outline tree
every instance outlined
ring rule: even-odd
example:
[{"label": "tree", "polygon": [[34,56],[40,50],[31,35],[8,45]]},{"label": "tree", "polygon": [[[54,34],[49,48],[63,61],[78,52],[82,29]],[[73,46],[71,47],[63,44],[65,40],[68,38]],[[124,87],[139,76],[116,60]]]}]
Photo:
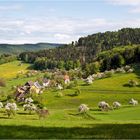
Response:
[{"label": "tree", "polygon": [[91,63],[90,66],[90,74],[93,74],[99,72],[100,65],[99,62],[93,62],[95,63]]},{"label": "tree", "polygon": [[117,68],[123,66],[125,63],[125,61],[122,55],[120,54],[115,54],[111,59],[111,68]]},{"label": "tree", "polygon": [[62,60],[58,62],[57,67],[60,69],[64,69],[64,63],[65,65],[64,60],[63,62]]}]

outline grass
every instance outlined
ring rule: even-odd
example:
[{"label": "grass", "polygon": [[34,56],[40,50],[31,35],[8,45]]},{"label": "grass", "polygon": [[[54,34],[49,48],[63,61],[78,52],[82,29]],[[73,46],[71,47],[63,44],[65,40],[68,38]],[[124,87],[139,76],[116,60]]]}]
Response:
[{"label": "grass", "polygon": [[[130,98],[137,99],[140,103],[140,87],[131,87],[123,86],[131,79],[138,80],[136,81],[140,82],[139,75],[140,77],[140,66],[136,65],[135,73],[125,74],[116,74],[112,77],[94,81],[92,85],[86,86],[82,81],[78,81],[79,87],[81,90],[81,94],[77,96],[70,96],[68,95],[74,93],[75,89],[71,89],[61,90],[64,96],[60,97],[56,97],[57,91],[51,89],[47,90],[41,95],[40,95],[43,99],[43,104],[49,109],[50,115],[45,119],[39,120],[37,115],[33,112],[30,116],[27,112],[24,112],[21,106],[15,117],[9,119],[5,116],[3,108],[0,111],[0,127],[1,129],[0,138],[29,138],[35,138],[39,139],[44,138],[50,138],[61,139],[70,138],[72,139],[77,138],[81,138],[112,139],[140,139],[140,134],[139,136],[140,128],[140,106],[133,107],[127,104]],[[7,86],[2,88],[5,94],[10,94],[12,85],[16,85],[23,84],[30,80],[34,80],[38,77],[42,76],[42,73],[37,76],[28,78],[22,78],[16,79],[14,75],[10,75],[11,71],[15,71],[18,72],[18,61],[14,62],[5,64],[5,68],[2,64],[2,66],[1,76],[7,70]],[[99,101],[103,100],[107,101],[111,106],[114,101],[119,101],[122,105],[121,109],[112,110],[105,112],[100,111],[97,106]],[[73,114],[77,114],[77,110],[78,106],[83,103],[87,104],[91,109],[88,113],[96,119],[86,118],[80,115],[71,115]],[[26,70],[29,65],[23,64],[21,70]],[[6,69],[10,66],[12,67],[10,72]]]},{"label": "grass", "polygon": [[28,67],[29,67],[29,64],[24,64],[20,66],[19,67],[20,61],[12,61],[14,62],[7,63],[0,65],[0,74],[1,78],[9,79],[12,78],[16,77],[17,73],[20,71],[26,72]]},{"label": "grass", "polygon": [[75,112],[77,111],[75,109],[71,110],[51,109],[50,114],[46,119],[40,120],[39,121],[38,116],[33,113],[29,115],[21,110],[22,111],[18,111],[18,113],[15,118],[8,119],[5,115],[1,113],[0,116],[0,125],[1,129],[0,138],[16,138],[14,139],[21,138],[40,138],[38,139],[45,138],[53,138],[57,139],[74,138],[100,138],[116,139],[114,138],[120,139],[118,138],[133,139],[140,138],[139,134],[140,130],[140,122],[139,120],[140,106],[136,106],[138,107],[125,107],[116,111],[102,112],[95,110],[90,111],[90,114],[95,117],[95,120],[89,119],[87,119],[81,116],[75,116],[69,115],[70,110],[71,111]]}]

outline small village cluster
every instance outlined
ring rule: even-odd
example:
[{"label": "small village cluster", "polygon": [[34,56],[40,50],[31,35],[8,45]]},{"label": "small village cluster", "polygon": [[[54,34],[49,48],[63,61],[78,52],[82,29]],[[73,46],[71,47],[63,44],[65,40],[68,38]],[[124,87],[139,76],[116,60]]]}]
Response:
[{"label": "small village cluster", "polygon": [[131,68],[132,67],[127,65],[125,66],[120,68],[114,69],[109,70],[111,71],[106,71],[104,72],[91,75],[88,76],[87,79],[83,80],[88,84],[92,84],[94,80],[101,79],[105,78],[110,77],[114,74],[117,73],[131,73],[135,71],[133,70],[135,69]]},{"label": "small village cluster", "polygon": [[[62,73],[58,74],[58,73],[54,76],[57,76],[53,79],[47,78],[42,78],[41,81],[36,80],[35,82],[31,81],[26,82],[24,85],[15,87],[16,90],[15,99],[18,102],[22,102],[23,104],[22,109],[29,112],[30,115],[32,111],[36,112],[38,114],[39,118],[44,117],[46,117],[49,113],[49,112],[46,108],[42,108],[35,104],[34,105],[34,100],[28,95],[35,94],[42,94],[45,89],[47,89],[53,85],[57,90],[61,90],[64,89],[64,88],[61,82],[58,81],[58,79],[61,79],[64,83],[66,85],[71,85],[69,84],[73,81],[70,81],[70,77],[68,74],[64,74],[64,76]],[[94,80],[109,77],[116,73],[131,73],[135,70],[129,66],[123,66],[125,67],[109,70],[111,71],[106,71],[102,73],[99,73],[88,76],[86,79],[83,79],[86,83],[91,84],[92,84]],[[8,101],[4,106],[2,102],[0,102],[0,108],[2,108],[4,107],[9,118],[11,115],[15,115],[16,111],[20,110],[19,109],[17,106],[17,105],[13,99],[12,101]],[[107,111],[113,109],[117,109],[121,107],[123,105],[117,101],[113,102],[112,106],[108,105],[110,104],[104,101],[102,101],[98,103],[98,108],[102,111]],[[91,109],[85,104],[81,104],[78,108],[78,112],[80,113],[84,113]],[[138,105],[138,101],[132,98],[128,103],[134,106]],[[31,73],[35,74],[38,72],[28,72],[29,76],[31,76]],[[128,82],[134,83],[132,79]],[[55,82],[55,84],[53,83],[54,79],[56,79]]]},{"label": "small village cluster", "polygon": [[[102,111],[106,111],[114,109],[117,109],[121,107],[122,106],[120,102],[117,101],[113,102],[113,106],[112,107],[109,105],[110,104],[104,101],[102,101],[98,103],[99,110],[100,108]],[[87,106],[89,105],[83,104],[81,104],[78,108],[78,112],[81,113],[85,113],[89,110],[91,109]],[[138,101],[132,98],[131,100],[130,98],[129,104],[133,105],[134,106],[138,105]]]},{"label": "small village cluster", "polygon": [[[50,79],[44,78],[41,80],[41,83],[37,82],[39,81],[32,82],[34,81],[30,81],[26,82],[23,86],[14,87],[16,88],[16,100],[19,102],[21,102],[25,100],[26,95],[30,94],[28,93],[38,94],[42,94],[44,89],[49,87],[51,86],[51,82],[52,82]],[[63,78],[65,84],[69,84],[70,83],[70,79],[68,75],[64,75]],[[57,88],[55,89],[62,90],[63,88],[63,86],[59,83],[55,83],[55,85],[53,85]]]}]

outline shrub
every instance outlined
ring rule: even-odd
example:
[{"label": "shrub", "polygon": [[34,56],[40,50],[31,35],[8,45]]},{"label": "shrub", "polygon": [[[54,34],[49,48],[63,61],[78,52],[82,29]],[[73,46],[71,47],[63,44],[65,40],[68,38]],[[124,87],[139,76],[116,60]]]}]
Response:
[{"label": "shrub", "polygon": [[86,113],[89,109],[89,107],[85,104],[81,104],[78,108],[78,112],[81,113]]},{"label": "shrub", "polygon": [[67,87],[67,89],[70,89],[76,87],[78,85],[78,81],[76,80],[74,80],[74,81],[70,83]]},{"label": "shrub", "polygon": [[78,81],[76,79],[72,82],[74,83],[74,87],[78,86]]},{"label": "shrub", "polygon": [[8,116],[9,118],[11,115],[15,116],[16,114],[16,110],[18,110],[17,106],[14,100],[13,99],[9,100],[9,101],[6,105],[5,107],[6,113]]},{"label": "shrub", "polygon": [[81,95],[81,91],[78,87],[75,92],[75,94],[77,97],[80,93]]},{"label": "shrub", "polygon": [[61,92],[56,92],[58,93],[54,96],[57,97],[62,97],[63,95],[63,93]]},{"label": "shrub", "polygon": [[130,68],[131,70],[131,67],[127,65],[124,67],[125,72],[126,70],[127,72]]},{"label": "shrub", "polygon": [[112,71],[105,71],[105,77],[112,77],[113,75]]},{"label": "shrub", "polygon": [[126,72],[131,73],[135,72],[134,71],[133,69],[130,69]]},{"label": "shrub", "polygon": [[0,85],[1,87],[5,87],[6,85],[6,83],[4,79],[2,78],[0,78]]},{"label": "shrub", "polygon": [[52,78],[52,74],[50,73],[45,73],[44,76],[44,78],[51,79]]},{"label": "shrub", "polygon": [[130,87],[135,87],[139,85],[137,81],[133,80],[129,80],[129,83],[128,83]]},{"label": "shrub", "polygon": [[117,68],[116,71],[116,73],[125,73],[126,71],[125,72],[124,68]]}]

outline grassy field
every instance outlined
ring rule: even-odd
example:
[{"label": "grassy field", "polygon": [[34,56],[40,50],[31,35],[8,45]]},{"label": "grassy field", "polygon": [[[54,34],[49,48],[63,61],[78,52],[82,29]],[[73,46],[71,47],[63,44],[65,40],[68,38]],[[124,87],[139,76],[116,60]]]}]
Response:
[{"label": "grassy field", "polygon": [[[27,111],[26,113],[20,106],[20,110],[18,111],[16,116],[8,119],[5,114],[3,109],[0,109],[0,127],[1,129],[0,138],[54,138],[58,139],[73,138],[97,138],[120,139],[124,138],[127,139],[140,139],[140,105],[134,107],[127,104],[130,98],[134,98],[140,102],[140,87],[131,87],[124,86],[130,79],[134,79],[140,82],[139,75],[140,77],[140,66],[136,66],[135,73],[125,74],[116,74],[112,77],[94,81],[93,85],[87,86],[81,81],[79,81],[79,87],[81,90],[81,95],[72,97],[68,94],[74,93],[75,89],[67,89],[62,91],[63,95],[62,97],[56,97],[57,92],[53,89],[47,90],[40,96],[43,98],[43,102],[49,110],[50,114],[46,119],[39,120],[37,115],[33,112],[30,116]],[[10,72],[6,71],[9,76],[4,78],[10,78],[10,80],[7,79],[7,86],[0,89],[4,91],[4,94],[9,94],[11,91],[11,86],[14,85],[23,84],[28,81],[36,79],[38,77],[23,78],[15,79],[14,76],[10,76]],[[97,106],[98,102],[103,100],[107,101],[111,106],[114,101],[119,101],[122,105],[121,109],[112,110],[105,112],[100,111]],[[90,111],[88,113],[89,116],[80,115],[76,115],[78,106],[82,103],[85,103],[90,107]],[[5,70],[2,64],[0,67],[1,70],[3,67],[3,73],[10,64],[12,69],[18,71],[18,61],[6,64],[5,65]],[[29,65],[23,64],[21,70],[26,70]],[[39,77],[43,75],[38,75]]]},{"label": "grassy field", "polygon": [[23,64],[20,66],[19,67],[20,61],[14,61],[12,62],[0,65],[0,77],[2,78],[6,78],[7,79],[16,77],[17,73],[20,71],[26,72],[28,67],[29,67],[29,64]]}]

